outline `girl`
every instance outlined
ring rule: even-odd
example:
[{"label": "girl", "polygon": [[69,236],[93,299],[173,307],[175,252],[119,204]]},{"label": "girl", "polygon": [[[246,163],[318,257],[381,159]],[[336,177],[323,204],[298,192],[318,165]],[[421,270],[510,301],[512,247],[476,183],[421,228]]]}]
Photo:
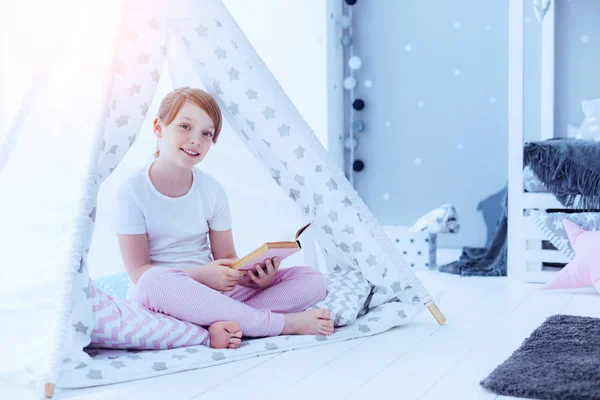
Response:
[{"label": "girl", "polygon": [[238,348],[242,335],[258,337],[288,334],[329,335],[333,334],[333,324],[327,309],[307,309],[323,299],[326,293],[324,278],[319,272],[307,267],[296,267],[279,270],[279,259],[266,260],[265,267],[248,272],[233,270],[229,267],[237,258],[232,235],[230,210],[225,192],[215,179],[194,167],[205,157],[218,138],[222,123],[221,112],[215,100],[207,93],[198,89],[180,88],[167,95],[163,100],[153,124],[158,143],[154,160],[126,180],[119,190],[116,218],[119,247],[130,281],[127,298],[155,312],[159,312],[202,326],[208,326],[208,345],[214,348]]}]

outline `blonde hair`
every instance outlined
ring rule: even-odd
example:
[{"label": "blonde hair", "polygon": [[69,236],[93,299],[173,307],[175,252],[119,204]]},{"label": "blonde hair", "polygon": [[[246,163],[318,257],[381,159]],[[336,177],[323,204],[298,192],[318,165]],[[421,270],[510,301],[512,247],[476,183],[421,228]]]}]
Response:
[{"label": "blonde hair", "polygon": [[[185,103],[189,102],[199,107],[208,114],[212,121],[215,129],[212,141],[216,143],[222,127],[222,116],[221,111],[216,101],[210,94],[203,90],[194,88],[183,87],[174,90],[165,96],[160,105],[157,116],[165,125],[171,124]],[[160,153],[157,142],[157,148],[154,156],[158,157]]]}]

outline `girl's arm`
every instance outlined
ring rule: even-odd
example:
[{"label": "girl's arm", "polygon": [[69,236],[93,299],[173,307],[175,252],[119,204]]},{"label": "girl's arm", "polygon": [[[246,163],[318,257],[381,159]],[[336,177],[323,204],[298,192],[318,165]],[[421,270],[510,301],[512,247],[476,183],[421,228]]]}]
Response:
[{"label": "girl's arm", "polygon": [[209,228],[209,239],[214,261],[215,260],[222,259],[237,259],[238,257],[236,253],[234,244],[232,231],[231,229],[223,231],[216,231]]},{"label": "girl's arm", "polygon": [[149,255],[149,248],[147,235],[145,234],[118,234],[118,241],[122,258],[127,272],[134,284],[137,284],[138,280],[145,271],[152,267]]}]

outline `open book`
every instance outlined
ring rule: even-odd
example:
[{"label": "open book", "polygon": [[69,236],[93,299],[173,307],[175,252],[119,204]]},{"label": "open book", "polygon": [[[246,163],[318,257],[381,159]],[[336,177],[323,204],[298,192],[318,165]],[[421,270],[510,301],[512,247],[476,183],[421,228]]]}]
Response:
[{"label": "open book", "polygon": [[278,257],[280,262],[291,255],[301,250],[301,245],[299,239],[300,235],[309,227],[311,223],[309,223],[301,228],[296,232],[294,241],[288,241],[266,242],[256,249],[244,257],[233,263],[230,267],[237,270],[246,270],[255,268],[255,265],[265,266],[265,260],[274,257]]}]

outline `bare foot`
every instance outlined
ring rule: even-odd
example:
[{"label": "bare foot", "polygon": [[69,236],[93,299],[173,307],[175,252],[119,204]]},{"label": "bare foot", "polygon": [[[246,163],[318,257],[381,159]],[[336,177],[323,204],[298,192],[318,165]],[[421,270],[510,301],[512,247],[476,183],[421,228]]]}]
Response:
[{"label": "bare foot", "polygon": [[234,349],[238,348],[241,342],[242,332],[241,332],[239,323],[232,321],[221,321],[213,323],[209,326],[208,331],[210,335],[210,348],[220,349],[225,348]]},{"label": "bare foot", "polygon": [[330,312],[326,309],[311,309],[299,313],[285,314],[285,322],[282,334],[318,335],[330,336],[334,330],[333,321],[330,320]]}]

